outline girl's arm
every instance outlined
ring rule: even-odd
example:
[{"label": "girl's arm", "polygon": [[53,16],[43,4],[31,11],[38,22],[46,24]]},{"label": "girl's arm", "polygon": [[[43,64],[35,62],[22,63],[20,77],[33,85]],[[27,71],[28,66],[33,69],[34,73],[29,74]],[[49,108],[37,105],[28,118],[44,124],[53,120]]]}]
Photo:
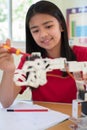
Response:
[{"label": "girl's arm", "polygon": [[[12,103],[21,89],[21,87],[15,86],[14,81],[13,83],[13,79],[15,68],[14,59],[12,54],[7,52],[9,51],[5,48],[4,49],[2,43],[0,46],[0,70],[4,71],[3,72],[2,79],[0,85],[0,101],[4,108],[5,107],[9,107]],[[7,39],[6,44],[10,46],[10,40],[8,40]]]},{"label": "girl's arm", "polygon": [[14,82],[13,81],[14,71],[12,72],[3,72],[3,75],[0,86],[0,101],[3,107],[9,107],[13,102],[20,91],[21,89],[21,87],[16,86]]}]

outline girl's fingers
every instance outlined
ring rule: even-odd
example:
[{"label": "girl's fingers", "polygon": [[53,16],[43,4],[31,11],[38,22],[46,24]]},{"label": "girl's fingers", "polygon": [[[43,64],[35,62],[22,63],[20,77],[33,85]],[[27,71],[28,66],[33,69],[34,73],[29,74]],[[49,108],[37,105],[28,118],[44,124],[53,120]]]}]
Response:
[{"label": "girl's fingers", "polygon": [[6,43],[9,47],[11,44],[11,43],[10,39],[8,39],[7,38]]}]

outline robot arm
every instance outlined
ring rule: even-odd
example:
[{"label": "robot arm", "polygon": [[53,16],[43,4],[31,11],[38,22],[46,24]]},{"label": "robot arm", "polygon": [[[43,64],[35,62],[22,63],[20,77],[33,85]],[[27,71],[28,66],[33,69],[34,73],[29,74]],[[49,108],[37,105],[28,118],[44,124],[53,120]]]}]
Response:
[{"label": "robot arm", "polygon": [[[33,59],[35,60],[30,60],[30,57],[29,60],[25,62],[22,69],[20,70],[16,70],[14,77],[14,80],[17,85],[20,86],[26,85],[27,86],[31,86],[35,88],[36,88],[40,85],[43,85],[47,83],[46,74],[46,73],[55,69],[59,69],[63,71],[73,72],[71,73],[75,74],[74,73],[82,71],[83,73],[87,72],[87,62],[83,62],[71,61],[67,61],[66,58],[57,58],[53,59],[47,58],[42,58],[40,54],[41,53],[33,53],[32,52],[31,57],[34,57],[36,54],[38,58]],[[26,74],[29,73],[27,79],[26,78]],[[81,81],[76,80],[79,82]],[[80,82],[83,83],[83,81]]]}]

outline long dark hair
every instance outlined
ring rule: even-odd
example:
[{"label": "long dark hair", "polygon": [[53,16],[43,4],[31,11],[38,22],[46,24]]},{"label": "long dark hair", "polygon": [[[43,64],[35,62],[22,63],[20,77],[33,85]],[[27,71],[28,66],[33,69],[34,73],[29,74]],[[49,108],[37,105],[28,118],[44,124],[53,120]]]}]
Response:
[{"label": "long dark hair", "polygon": [[29,9],[26,16],[26,52],[28,53],[37,52],[41,52],[41,55],[44,57],[48,56],[47,55],[46,51],[44,51],[46,50],[42,48],[37,45],[32,36],[30,30],[29,26],[29,22],[32,17],[38,13],[47,14],[48,14],[56,18],[61,25],[63,30],[65,31],[61,32],[61,57],[65,57],[68,61],[73,60],[77,59],[76,58],[75,55],[69,45],[68,40],[68,36],[66,23],[63,15],[59,8],[54,4],[51,2],[43,0],[40,1],[32,5]]}]

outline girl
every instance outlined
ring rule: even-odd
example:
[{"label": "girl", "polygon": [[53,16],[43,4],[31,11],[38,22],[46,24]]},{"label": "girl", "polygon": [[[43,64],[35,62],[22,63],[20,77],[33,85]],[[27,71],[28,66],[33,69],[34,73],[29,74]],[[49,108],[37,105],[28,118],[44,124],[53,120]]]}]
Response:
[{"label": "girl", "polygon": [[[52,59],[61,57],[65,57],[68,61],[87,61],[87,48],[75,46],[71,49],[68,42],[68,37],[66,23],[64,17],[62,13],[58,7],[52,3],[48,1],[44,1],[42,0],[32,5],[29,9],[26,16],[26,52],[29,53],[36,52],[40,52],[43,58],[47,57]],[[63,72],[57,69],[49,72],[47,74],[47,82],[46,84],[42,86],[38,86],[38,88],[33,88],[33,86],[16,86],[14,82],[13,83],[13,79],[15,68],[14,62],[12,54],[8,53],[7,49],[5,49],[1,46],[3,46],[2,44],[0,47],[0,67],[3,71],[3,75],[0,87],[0,100],[3,106],[3,107],[7,107],[11,105],[19,93],[22,94],[26,88],[30,87],[32,91],[32,100],[44,101],[51,102],[56,102],[71,103],[73,99],[76,99],[76,95],[77,89],[74,79],[65,72]],[[26,60],[26,56],[22,56],[18,69],[22,69],[23,65]],[[10,41],[8,39],[5,44],[10,45]]]}]

